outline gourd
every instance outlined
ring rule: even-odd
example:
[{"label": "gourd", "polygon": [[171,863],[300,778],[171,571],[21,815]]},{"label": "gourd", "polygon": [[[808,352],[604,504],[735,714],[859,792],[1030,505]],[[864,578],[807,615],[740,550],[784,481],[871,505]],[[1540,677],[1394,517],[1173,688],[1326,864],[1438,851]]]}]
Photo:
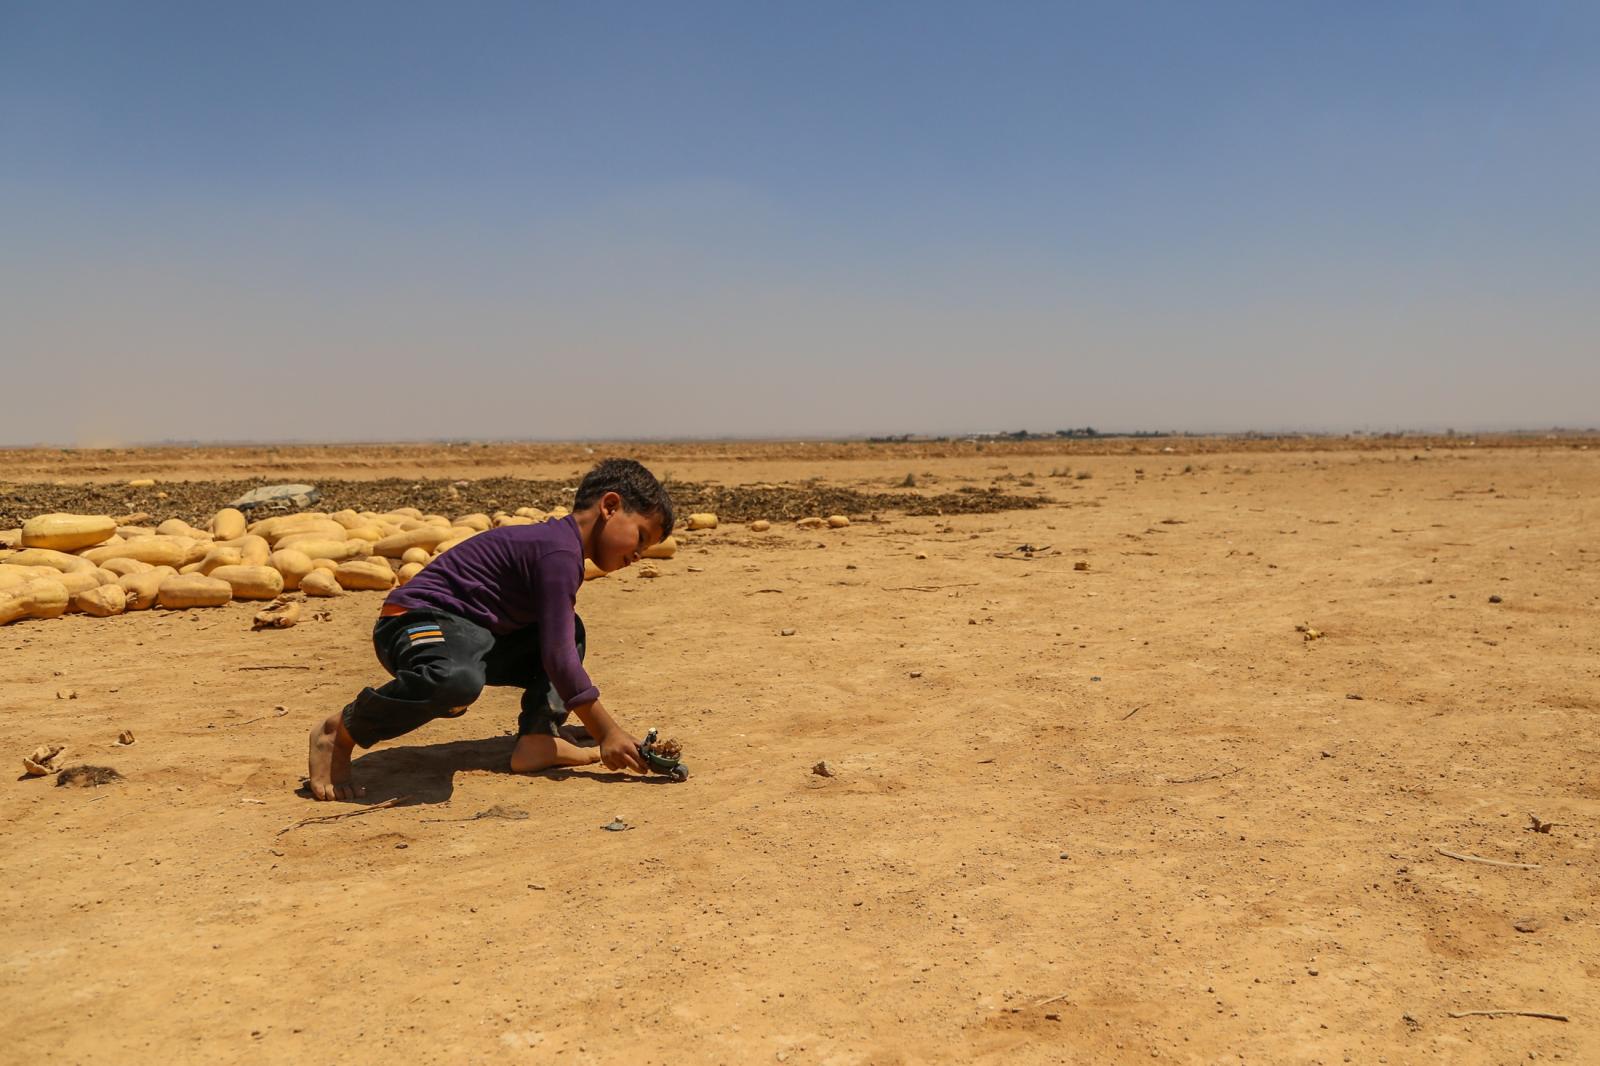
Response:
[{"label": "gourd", "polygon": [[138,560],[125,558],[114,558],[101,564],[100,569],[108,571],[120,577],[130,574],[141,573],[146,573],[154,569],[153,565]]},{"label": "gourd", "polygon": [[112,583],[80,592],[72,596],[71,605],[77,610],[95,617],[109,617],[123,613],[127,608],[127,592],[121,585]]},{"label": "gourd", "polygon": [[224,545],[212,547],[200,561],[180,568],[180,573],[197,572],[203,574],[210,574],[220,567],[243,565],[243,556],[240,548]]},{"label": "gourd", "polygon": [[155,604],[161,584],[172,575],[157,569],[141,573],[128,574],[118,579],[117,583],[126,593],[126,610],[147,610]]},{"label": "gourd", "polygon": [[842,528],[850,526],[850,519],[844,515],[835,514],[827,517],[827,525],[831,528]]},{"label": "gourd", "polygon": [[431,556],[427,549],[415,547],[406,550],[401,557],[402,563],[409,564],[425,564],[430,561]]},{"label": "gourd", "polygon": [[292,533],[325,532],[343,538],[345,529],[343,525],[324,514],[315,512],[305,512],[297,514],[264,519],[248,527],[248,532],[261,536],[275,546],[278,540]]},{"label": "gourd", "polygon": [[395,573],[385,565],[371,560],[353,560],[341,563],[334,572],[334,578],[341,587],[348,590],[387,590],[393,588],[395,583]]},{"label": "gourd", "polygon": [[689,516],[687,527],[690,531],[705,529],[713,529],[717,527],[718,523],[717,515],[713,513],[694,513]]},{"label": "gourd", "polygon": [[293,549],[302,553],[314,560],[325,558],[336,562],[352,559],[363,558],[371,554],[371,547],[368,542],[360,540],[298,540],[292,545]]},{"label": "gourd", "polygon": [[284,586],[283,576],[276,570],[268,566],[223,565],[209,572],[211,577],[225,582],[230,586],[233,599],[273,599],[282,593]]},{"label": "gourd", "polygon": [[674,557],[677,547],[676,537],[668,536],[660,542],[645,549],[640,553],[642,558],[649,559],[670,559]]},{"label": "gourd", "polygon": [[353,540],[359,539],[371,542],[375,542],[398,531],[395,527],[384,523],[368,522],[360,525],[346,528],[346,539]]},{"label": "gourd", "polygon": [[91,571],[95,569],[99,560],[70,554],[47,548],[25,548],[16,552],[6,560],[8,565],[47,568],[62,573]]},{"label": "gourd", "polygon": [[246,534],[240,537],[231,539],[225,542],[219,542],[222,546],[238,548],[241,552],[243,565],[265,565],[272,550],[265,538],[254,534]]},{"label": "gourd", "polygon": [[45,578],[7,592],[0,592],[0,626],[26,618],[46,619],[58,617],[66,612],[71,600],[65,586],[58,581]]},{"label": "gourd", "polygon": [[65,573],[45,571],[48,580],[56,580],[67,590],[69,597],[99,587],[105,583],[100,575],[105,574],[107,580],[115,582],[115,577],[96,568],[92,568],[88,570]]},{"label": "gourd", "polygon": [[400,532],[378,540],[372,547],[373,554],[400,559],[409,548],[418,547],[433,550],[450,537],[449,527],[423,526],[412,530]]},{"label": "gourd", "polygon": [[192,540],[209,540],[213,539],[211,534],[194,528],[181,519],[171,518],[162,522],[155,528],[158,535],[187,537]]},{"label": "gourd", "polygon": [[440,543],[435,550],[435,554],[441,554],[477,535],[477,532],[470,532],[464,535],[453,537]]},{"label": "gourd", "polygon": [[320,597],[334,597],[343,595],[343,589],[336,580],[333,572],[322,569],[315,569],[303,578],[299,588],[309,596]]},{"label": "gourd", "polygon": [[304,530],[297,529],[269,540],[273,548],[286,547],[294,547],[297,542],[317,540],[344,541],[351,539],[349,531],[344,527],[331,522],[329,525],[321,528]]},{"label": "gourd", "polygon": [[269,565],[278,571],[282,577],[284,590],[293,590],[299,588],[302,579],[313,570],[313,563],[309,556],[295,549],[280,549],[269,556]]},{"label": "gourd", "polygon": [[425,563],[419,562],[407,562],[399,569],[397,577],[397,584],[402,585],[407,583],[425,568]]},{"label": "gourd", "polygon": [[156,602],[160,607],[172,609],[219,606],[229,603],[233,595],[231,586],[225,580],[195,573],[170,577],[160,584]]},{"label": "gourd", "polygon": [[491,527],[491,519],[484,513],[473,513],[458,517],[452,525],[459,526],[465,526],[479,532],[485,531]]},{"label": "gourd", "polygon": [[751,523],[749,528],[755,532],[764,532],[770,530],[770,521],[764,520],[757,520]]},{"label": "gourd", "polygon": [[92,516],[62,513],[51,513],[29,519],[22,525],[20,541],[24,547],[34,547],[69,552],[94,546],[115,535],[117,522],[107,516]]},{"label": "gourd", "polygon": [[8,563],[0,563],[0,593],[10,589],[17,588],[51,576],[47,568],[32,566],[15,566]]},{"label": "gourd", "polygon": [[213,517],[211,524],[211,531],[216,540],[222,541],[231,540],[244,536],[247,531],[247,522],[242,512],[235,508],[230,507],[219,510]]},{"label": "gourd", "polygon": [[[197,544],[190,538],[165,535],[147,536],[132,538],[119,544],[89,549],[79,557],[92,565],[96,565],[114,558],[128,558],[156,566],[161,565],[180,567],[192,561],[199,561],[190,557]],[[205,550],[203,546],[198,556],[203,559]]]}]

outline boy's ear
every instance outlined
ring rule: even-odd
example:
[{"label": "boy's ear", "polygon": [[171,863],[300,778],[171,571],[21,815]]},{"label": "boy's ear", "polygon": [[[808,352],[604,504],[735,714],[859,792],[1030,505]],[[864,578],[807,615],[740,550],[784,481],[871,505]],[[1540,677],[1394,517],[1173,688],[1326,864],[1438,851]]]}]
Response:
[{"label": "boy's ear", "polygon": [[608,518],[622,510],[622,500],[619,493],[612,491],[604,494],[599,501],[601,512]]}]

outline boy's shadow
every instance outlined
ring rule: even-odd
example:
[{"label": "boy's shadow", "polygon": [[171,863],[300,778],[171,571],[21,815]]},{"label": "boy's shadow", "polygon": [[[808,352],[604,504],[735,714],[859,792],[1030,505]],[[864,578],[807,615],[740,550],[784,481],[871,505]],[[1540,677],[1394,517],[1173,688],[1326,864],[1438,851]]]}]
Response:
[{"label": "boy's shadow", "polygon": [[601,765],[577,768],[556,768],[532,774],[513,774],[508,765],[516,739],[513,735],[487,738],[387,748],[365,754],[352,761],[352,770],[358,783],[367,790],[361,803],[370,804],[407,796],[412,803],[435,804],[451,801],[456,773],[478,771],[543,781],[574,781],[661,784],[674,783],[670,777],[655,775],[646,776],[607,770]]}]

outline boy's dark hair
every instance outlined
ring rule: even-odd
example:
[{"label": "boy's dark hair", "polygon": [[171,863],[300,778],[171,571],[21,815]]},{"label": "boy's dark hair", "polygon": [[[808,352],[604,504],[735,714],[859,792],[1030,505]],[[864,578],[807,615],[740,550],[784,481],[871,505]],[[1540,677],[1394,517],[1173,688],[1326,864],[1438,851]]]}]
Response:
[{"label": "boy's dark hair", "polygon": [[595,504],[608,492],[618,492],[626,511],[659,518],[663,538],[671,534],[674,524],[674,512],[669,494],[651,472],[641,464],[631,459],[611,458],[601,461],[585,475],[577,490],[573,510],[582,510]]}]

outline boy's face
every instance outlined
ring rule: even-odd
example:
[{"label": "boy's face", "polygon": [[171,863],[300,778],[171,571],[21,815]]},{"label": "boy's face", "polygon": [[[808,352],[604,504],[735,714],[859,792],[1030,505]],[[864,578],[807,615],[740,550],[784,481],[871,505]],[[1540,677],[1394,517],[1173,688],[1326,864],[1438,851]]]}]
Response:
[{"label": "boy's face", "polygon": [[611,572],[625,568],[637,560],[641,552],[662,540],[660,517],[625,510],[617,493],[607,493],[600,501],[600,515],[595,528],[592,560],[602,571]]}]

